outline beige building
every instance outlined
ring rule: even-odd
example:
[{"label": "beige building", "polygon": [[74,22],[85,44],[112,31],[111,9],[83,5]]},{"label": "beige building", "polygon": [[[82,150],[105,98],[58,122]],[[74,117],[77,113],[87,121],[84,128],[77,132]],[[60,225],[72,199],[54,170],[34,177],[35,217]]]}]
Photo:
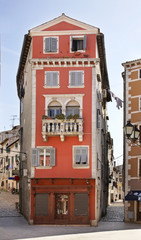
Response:
[{"label": "beige building", "polygon": [[[136,128],[135,130],[135,126],[141,130],[141,59],[137,59],[132,61],[126,62],[121,65],[124,67],[123,77],[124,87],[124,128],[129,120],[128,126],[131,126],[132,133],[128,135],[129,139],[124,134],[124,168],[125,182],[124,186],[125,192],[125,221],[130,222],[141,222],[141,146],[141,139],[137,138],[136,140],[134,135]],[[137,133],[140,131],[138,129]]]},{"label": "beige building", "polygon": [[19,131],[19,126],[16,126],[12,128],[14,129],[5,132],[1,132],[0,135],[1,140],[0,155],[0,188],[7,190],[10,190],[15,189],[16,192],[19,192],[19,164],[20,150]]}]

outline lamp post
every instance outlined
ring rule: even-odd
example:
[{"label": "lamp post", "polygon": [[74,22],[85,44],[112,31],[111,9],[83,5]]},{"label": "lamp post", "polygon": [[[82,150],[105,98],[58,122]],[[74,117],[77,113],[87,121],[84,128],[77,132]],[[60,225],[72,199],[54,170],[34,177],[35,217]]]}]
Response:
[{"label": "lamp post", "polygon": [[125,127],[125,134],[128,139],[132,139],[130,140],[134,143],[138,140],[140,133],[140,132],[136,125],[132,125],[130,121],[127,121],[127,123]]}]

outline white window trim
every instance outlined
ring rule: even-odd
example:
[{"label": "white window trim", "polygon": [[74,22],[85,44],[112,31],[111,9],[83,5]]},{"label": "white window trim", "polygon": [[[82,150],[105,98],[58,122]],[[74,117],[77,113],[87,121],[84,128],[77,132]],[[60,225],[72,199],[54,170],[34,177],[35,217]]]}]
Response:
[{"label": "white window trim", "polygon": [[[85,87],[84,82],[84,70],[75,70],[77,71],[72,70],[70,71],[69,72],[69,83],[68,88],[84,88]],[[70,73],[72,72],[82,72],[82,82],[83,84],[82,85],[72,86],[70,85],[71,77],[70,78],[71,74]]]},{"label": "white window trim", "polygon": [[139,96],[139,111],[141,111],[141,96]]},{"label": "white window trim", "polygon": [[[76,145],[74,146],[73,147],[73,164],[72,162],[73,166],[72,165],[73,169],[89,169],[90,168],[89,163],[89,146],[87,145]],[[83,166],[83,165],[80,166],[79,164],[78,167],[75,163],[75,148],[83,148],[86,147],[88,148],[88,157],[87,161],[88,163],[87,164]]]},{"label": "white window trim", "polygon": [[[44,87],[45,89],[49,89],[52,88],[50,89],[55,88],[60,88],[60,72],[58,71],[45,71],[44,82]],[[46,79],[46,72],[57,72],[58,74],[58,85],[56,86],[47,86],[45,85]]]},{"label": "white window trim", "polygon": [[139,157],[138,160],[138,178],[141,178],[141,176],[139,174],[140,167],[140,163],[141,157]]},{"label": "white window trim", "polygon": [[[44,165],[46,166],[36,166],[36,169],[52,169],[53,167],[48,166]],[[44,149],[44,153],[46,149],[54,148],[51,146],[37,146],[37,149]],[[44,157],[45,158],[45,154]],[[45,159],[44,160],[45,163]]]},{"label": "white window trim", "polygon": [[70,36],[70,53],[80,52],[84,53],[82,52],[85,52],[85,50],[81,50],[73,51],[71,50],[72,44],[72,40],[73,38],[76,39],[80,40],[78,39],[82,40],[80,39],[84,40],[84,35],[80,35],[82,36]]},{"label": "white window trim", "polygon": [[[59,53],[59,37],[57,36],[47,36],[49,37],[44,37],[43,40],[43,53],[46,54],[54,54]],[[55,52],[45,52],[45,39],[48,38],[56,38],[57,40],[57,51]]]}]

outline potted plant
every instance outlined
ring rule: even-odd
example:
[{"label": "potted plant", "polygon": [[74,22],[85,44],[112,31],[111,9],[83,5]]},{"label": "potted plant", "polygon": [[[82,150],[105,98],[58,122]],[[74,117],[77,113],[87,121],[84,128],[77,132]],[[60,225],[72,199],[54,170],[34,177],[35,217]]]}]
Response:
[{"label": "potted plant", "polygon": [[49,117],[46,115],[42,115],[42,119],[47,119]]},{"label": "potted plant", "polygon": [[55,116],[56,119],[63,120],[65,119],[65,115],[62,113],[58,114]]},{"label": "potted plant", "polygon": [[79,118],[79,114],[75,114],[73,117],[74,121],[75,120]]},{"label": "potted plant", "polygon": [[67,120],[73,119],[73,115],[71,114],[67,116]]}]

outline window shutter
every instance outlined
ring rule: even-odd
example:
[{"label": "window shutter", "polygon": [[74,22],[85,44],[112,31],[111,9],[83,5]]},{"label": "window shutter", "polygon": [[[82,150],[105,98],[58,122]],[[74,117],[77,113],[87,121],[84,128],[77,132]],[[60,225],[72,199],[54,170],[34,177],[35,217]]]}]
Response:
[{"label": "window shutter", "polygon": [[51,44],[51,38],[45,38],[45,47],[44,51],[46,52],[50,52],[51,50],[50,46]]},{"label": "window shutter", "polygon": [[100,128],[100,121],[101,123],[100,119],[101,121],[100,109],[97,109],[97,128]]},{"label": "window shutter", "polygon": [[75,86],[76,85],[75,82],[75,72],[70,72],[70,86]]},{"label": "window shutter", "polygon": [[55,166],[55,148],[51,148],[50,151],[50,164],[51,168],[53,166]]},{"label": "window shutter", "polygon": [[83,80],[82,82],[83,76],[83,72],[77,72],[76,76],[77,74],[77,81],[76,79],[77,83],[77,86],[79,86],[83,85]]},{"label": "window shutter", "polygon": [[58,72],[53,72],[52,81],[52,86],[58,86],[58,82],[59,74]]},{"label": "window shutter", "polygon": [[33,167],[38,166],[38,162],[39,158],[38,149],[37,148],[33,148],[32,151],[32,165]]},{"label": "window shutter", "polygon": [[70,40],[71,48],[70,46],[72,52],[73,50],[73,37],[71,36]]},{"label": "window shutter", "polygon": [[139,159],[139,177],[141,177],[141,159]]},{"label": "window shutter", "polygon": [[51,38],[51,52],[57,52],[57,38]]},{"label": "window shutter", "polygon": [[84,35],[83,46],[83,50],[87,49],[86,48],[86,37],[87,39],[86,35]]},{"label": "window shutter", "polygon": [[83,216],[88,216],[89,214],[88,208],[89,204],[89,198],[87,193],[76,193],[75,196],[75,216],[81,216],[85,215]]},{"label": "window shutter", "polygon": [[88,149],[86,148],[82,148],[81,151],[81,162],[82,164],[86,164],[87,162]]},{"label": "window shutter", "polygon": [[75,148],[74,152],[75,156],[75,164],[80,164],[80,153],[81,155],[80,150],[81,149]]},{"label": "window shutter", "polygon": [[45,85],[47,86],[51,86],[51,73],[50,72],[46,72],[45,75]]}]

